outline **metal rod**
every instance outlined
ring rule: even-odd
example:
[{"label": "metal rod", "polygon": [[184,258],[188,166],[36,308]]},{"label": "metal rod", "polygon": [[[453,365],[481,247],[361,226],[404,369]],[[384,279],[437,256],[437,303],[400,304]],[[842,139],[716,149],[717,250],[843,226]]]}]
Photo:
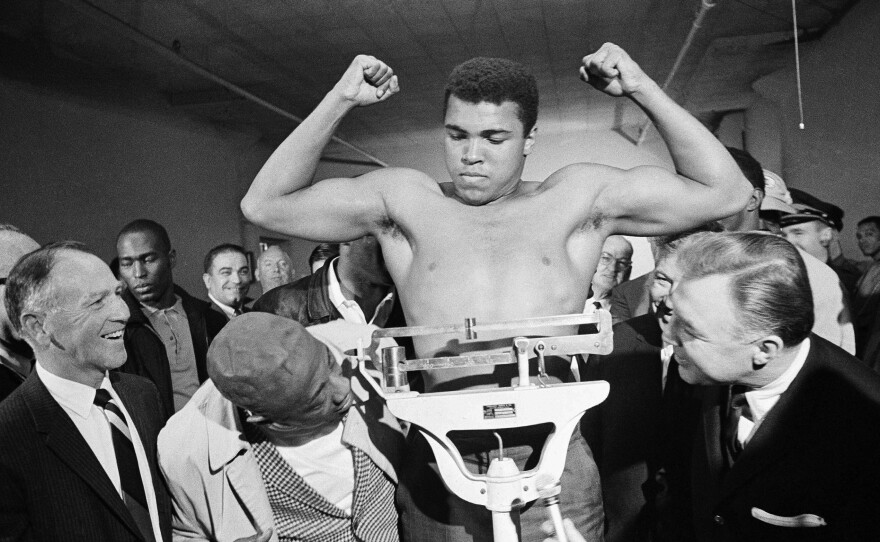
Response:
[{"label": "metal rod", "polygon": [[[472,332],[518,330],[532,328],[589,324],[599,323],[599,318],[593,313],[583,314],[562,315],[480,324],[475,324],[469,327]],[[378,329],[373,332],[373,338],[390,337],[413,337],[418,336],[466,333],[468,328],[463,324],[449,324],[436,326],[420,326]]]},{"label": "metal rod", "polygon": [[[61,0],[65,3],[80,12],[94,19],[108,28],[121,33],[133,41],[154,51],[164,57],[182,65],[197,74],[281,116],[300,124],[303,119],[251,93],[239,86],[217,75],[185,57],[180,53],[162,43],[112,14],[85,0]],[[371,155],[366,151],[336,136],[332,136],[332,141],[352,150],[365,157],[378,166],[387,168],[388,164]]]},{"label": "metal rod", "polygon": [[400,365],[401,371],[431,370],[480,366],[512,364],[516,362],[511,351],[506,353],[486,354],[478,354],[450,357],[423,358],[401,361]]},{"label": "metal rod", "polygon": [[[718,3],[705,0],[701,0],[701,7],[697,14],[686,39],[676,58],[672,68],[668,74],[662,86],[664,93],[668,88],[680,67],[686,54],[689,50],[696,35],[708,11]],[[641,127],[637,141],[637,146],[642,144],[652,123],[648,119]]]}]

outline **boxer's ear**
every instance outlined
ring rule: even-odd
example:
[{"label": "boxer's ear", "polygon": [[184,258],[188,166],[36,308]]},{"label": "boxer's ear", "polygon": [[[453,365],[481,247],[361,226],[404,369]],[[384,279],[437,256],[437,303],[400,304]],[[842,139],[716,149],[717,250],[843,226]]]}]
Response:
[{"label": "boxer's ear", "polygon": [[535,142],[536,135],[537,131],[537,125],[532,127],[532,128],[526,136],[523,154],[525,155],[529,155]]}]

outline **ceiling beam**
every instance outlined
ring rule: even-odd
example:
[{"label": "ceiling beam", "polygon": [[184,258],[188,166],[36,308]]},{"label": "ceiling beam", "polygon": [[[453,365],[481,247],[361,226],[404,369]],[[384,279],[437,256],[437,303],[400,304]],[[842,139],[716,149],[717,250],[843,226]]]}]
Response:
[{"label": "ceiling beam", "polygon": [[[166,46],[162,43],[112,14],[91,3],[87,0],[61,0],[66,4],[110,29],[174,62],[244,98],[299,124],[303,119],[259,97],[239,86],[219,76],[187,58],[177,50]],[[370,162],[383,167],[389,165],[366,151],[336,136],[332,136],[333,141],[367,158]]]}]

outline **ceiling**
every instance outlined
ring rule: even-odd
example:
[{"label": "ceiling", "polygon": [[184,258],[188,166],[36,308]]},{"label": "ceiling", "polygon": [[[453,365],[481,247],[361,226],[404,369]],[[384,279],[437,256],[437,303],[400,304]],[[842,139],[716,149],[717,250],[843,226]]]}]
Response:
[{"label": "ceiling", "polygon": [[[401,92],[388,102],[352,112],[336,135],[365,151],[365,155],[340,145],[330,145],[326,157],[362,161],[380,141],[418,138],[438,128],[445,76],[455,64],[474,56],[503,56],[521,61],[537,76],[541,93],[541,130],[630,128],[644,122],[636,112],[585,87],[577,76],[578,60],[608,40],[625,47],[649,75],[661,82],[667,78],[700,10],[700,0],[4,0],[0,13],[0,59],[5,75],[56,85],[131,83],[159,94],[173,111],[256,132],[270,142],[277,142],[296,125],[290,117],[305,117],[358,53],[369,53],[387,62],[399,76]],[[719,0],[706,13],[669,87],[672,96],[705,118],[749,105],[753,80],[794,63],[791,1],[785,0]],[[859,0],[796,0],[797,18],[802,51],[831,27]],[[287,117],[239,96],[221,84],[221,79],[287,112]]]}]

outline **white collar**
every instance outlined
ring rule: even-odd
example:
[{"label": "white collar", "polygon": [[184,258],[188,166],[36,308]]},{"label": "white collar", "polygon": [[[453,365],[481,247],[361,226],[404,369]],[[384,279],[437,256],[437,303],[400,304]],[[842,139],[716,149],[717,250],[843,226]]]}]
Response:
[{"label": "white collar", "polygon": [[343,317],[344,320],[355,323],[384,325],[385,321],[375,322],[381,311],[385,310],[384,318],[387,319],[387,313],[389,313],[391,308],[389,304],[393,299],[395,290],[392,288],[389,292],[380,302],[370,320],[367,320],[362,308],[356,301],[347,299],[342,292],[340,283],[336,274],[336,264],[338,257],[329,262],[327,271],[328,275],[328,296],[331,302]]},{"label": "white collar", "polygon": [[810,339],[806,338],[799,346],[799,349],[794,359],[788,368],[773,381],[759,388],[753,389],[745,393],[752,415],[754,423],[759,423],[773,407],[782,395],[790,386],[803,367],[810,349]]},{"label": "white collar", "polygon": [[[96,394],[96,389],[90,386],[63,378],[50,372],[37,361],[36,370],[40,379],[57,402],[62,406],[84,419],[88,419]],[[115,397],[111,387],[106,372],[100,387],[109,391]]]},{"label": "white collar", "polygon": [[208,297],[230,318],[235,317],[235,309],[219,301],[213,296],[208,292]]},{"label": "white collar", "polygon": [[341,290],[341,286],[336,273],[336,263],[338,256],[326,264],[327,265],[328,285],[328,296],[333,305],[338,308],[342,305],[349,308],[351,303],[358,304],[345,298]]}]

